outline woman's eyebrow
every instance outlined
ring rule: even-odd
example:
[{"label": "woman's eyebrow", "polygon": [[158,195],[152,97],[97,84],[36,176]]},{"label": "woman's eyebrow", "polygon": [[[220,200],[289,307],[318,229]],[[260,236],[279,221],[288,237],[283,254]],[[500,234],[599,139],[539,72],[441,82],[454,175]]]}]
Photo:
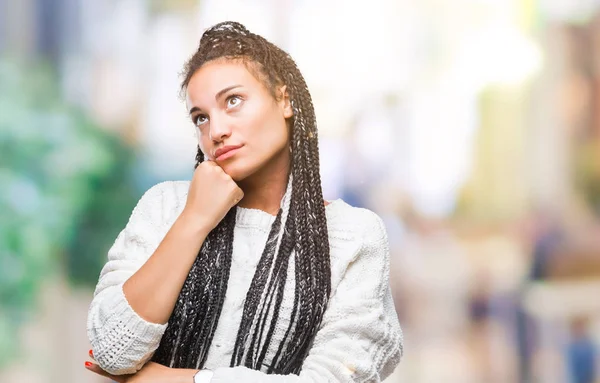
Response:
[{"label": "woman's eyebrow", "polygon": [[215,100],[217,100],[221,97],[226,93],[231,90],[243,86],[238,84],[239,85],[233,85],[225,88],[219,91],[215,96]]},{"label": "woman's eyebrow", "polygon": [[[229,86],[223,89],[216,93],[215,98],[216,101],[226,93],[233,89],[235,89],[239,87],[242,87],[243,86],[238,84],[236,85]],[[198,107],[195,106],[190,109],[189,114],[190,115],[195,112],[197,111],[201,111],[202,110]]]}]

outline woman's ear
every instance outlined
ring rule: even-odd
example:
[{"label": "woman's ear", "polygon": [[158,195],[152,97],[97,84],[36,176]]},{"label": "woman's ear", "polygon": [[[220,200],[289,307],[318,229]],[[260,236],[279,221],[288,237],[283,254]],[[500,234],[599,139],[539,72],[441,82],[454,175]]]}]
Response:
[{"label": "woman's ear", "polygon": [[293,116],[293,112],[288,92],[287,91],[287,87],[284,85],[279,88],[279,104],[282,110],[284,118],[289,118]]}]

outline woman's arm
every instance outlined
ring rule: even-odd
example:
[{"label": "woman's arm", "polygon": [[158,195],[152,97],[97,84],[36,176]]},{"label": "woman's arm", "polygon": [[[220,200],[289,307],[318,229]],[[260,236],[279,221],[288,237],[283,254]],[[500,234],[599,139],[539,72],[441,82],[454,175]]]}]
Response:
[{"label": "woman's arm", "polygon": [[172,312],[182,287],[197,255],[210,229],[202,226],[183,212],[176,220],[152,256],[123,284],[123,292],[132,309],[141,317],[148,322],[160,324],[166,324]]},{"label": "woman's arm", "polygon": [[167,323],[183,285],[207,235],[222,219],[227,212],[242,198],[243,193],[231,178],[215,163],[208,161],[197,167],[190,185],[185,208],[147,262],[124,283],[123,290],[130,305],[141,317],[150,322],[162,324]]},{"label": "woman's arm", "polygon": [[[102,368],[113,374],[133,373],[140,369],[156,349],[166,328],[164,317],[168,319],[174,303],[169,303],[169,297],[179,280],[177,273],[183,274],[186,267],[190,267],[194,256],[192,244],[204,239],[190,239],[192,229],[185,226],[185,218],[179,217],[169,231],[170,216],[178,204],[186,202],[176,200],[178,195],[174,188],[183,186],[170,182],[166,182],[155,186],[146,192],[135,208],[126,226],[121,232],[108,253],[108,261],[103,268],[89,309],[87,325],[88,335],[96,360]],[[192,249],[181,251],[178,240],[188,244]],[[143,289],[148,289],[148,302],[142,303],[145,295],[139,292]],[[156,270],[161,264],[165,268],[160,273]],[[153,283],[148,283],[147,279],[154,279]],[[164,266],[170,260],[168,267]]]},{"label": "woman's arm", "polygon": [[[164,183],[151,188],[142,198],[134,210],[126,227],[119,235],[108,255],[109,260],[102,270],[88,316],[88,334],[96,360],[102,369],[114,375],[135,373],[148,361],[158,346],[184,282],[205,238],[243,194],[235,182],[214,163],[206,162],[197,167],[186,197],[175,191],[176,183]],[[184,205],[183,211],[173,223],[172,215]]]},{"label": "woman's arm", "polygon": [[238,382],[259,383],[377,382],[381,381],[391,374],[399,362],[403,352],[403,339],[394,306],[389,285],[389,252],[387,236],[381,219],[371,212],[366,228],[367,237],[362,248],[354,260],[348,267],[343,278],[331,299],[320,329],[315,338],[314,343],[303,365],[300,375],[269,375],[245,367],[219,368],[215,370],[211,383]]}]

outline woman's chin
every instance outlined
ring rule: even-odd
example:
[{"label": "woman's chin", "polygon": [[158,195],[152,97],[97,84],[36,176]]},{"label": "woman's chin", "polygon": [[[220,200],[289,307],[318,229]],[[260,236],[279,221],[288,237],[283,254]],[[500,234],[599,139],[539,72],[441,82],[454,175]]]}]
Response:
[{"label": "woman's chin", "polygon": [[221,167],[225,173],[229,175],[235,182],[239,182],[244,180],[248,175],[248,173],[247,169],[243,169],[238,166],[237,165],[232,163],[233,164],[225,164],[221,165]]}]

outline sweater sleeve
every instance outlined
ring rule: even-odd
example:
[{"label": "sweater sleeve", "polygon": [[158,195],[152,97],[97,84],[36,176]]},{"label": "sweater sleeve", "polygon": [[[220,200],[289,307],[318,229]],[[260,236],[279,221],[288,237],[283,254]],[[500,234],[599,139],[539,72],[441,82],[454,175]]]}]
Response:
[{"label": "sweater sleeve", "polygon": [[364,245],[347,268],[343,277],[331,299],[319,330],[299,375],[270,375],[241,366],[230,368],[217,368],[210,383],[240,382],[259,383],[375,382],[380,382],[392,373],[399,362],[403,352],[403,335],[396,314],[389,284],[389,247],[386,231],[380,218],[371,212]]},{"label": "sweater sleeve", "polygon": [[95,358],[101,368],[109,373],[117,375],[137,372],[148,361],[156,349],[166,328],[166,324],[158,324],[149,322],[140,317],[131,307],[127,301],[123,291],[123,285],[146,261],[154,252],[168,229],[163,211],[167,211],[163,203],[168,183],[162,183],[153,187],[146,192],[135,207],[126,226],[120,233],[108,253],[108,261],[102,269],[88,313],[87,324],[87,332]]}]

